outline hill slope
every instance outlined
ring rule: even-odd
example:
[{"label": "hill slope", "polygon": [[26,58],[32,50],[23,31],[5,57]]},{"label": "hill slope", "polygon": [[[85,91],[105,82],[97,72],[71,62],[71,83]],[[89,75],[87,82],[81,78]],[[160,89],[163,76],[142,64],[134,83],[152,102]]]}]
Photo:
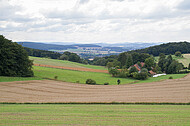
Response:
[{"label": "hill slope", "polygon": [[163,44],[159,45],[150,47],[143,49],[136,50],[130,51],[128,52],[130,53],[134,52],[141,53],[146,53],[151,54],[155,56],[157,56],[161,53],[163,53],[167,55],[171,54],[175,54],[176,51],[179,51],[184,54],[186,53],[190,53],[190,43],[188,42],[174,42],[172,43]]}]

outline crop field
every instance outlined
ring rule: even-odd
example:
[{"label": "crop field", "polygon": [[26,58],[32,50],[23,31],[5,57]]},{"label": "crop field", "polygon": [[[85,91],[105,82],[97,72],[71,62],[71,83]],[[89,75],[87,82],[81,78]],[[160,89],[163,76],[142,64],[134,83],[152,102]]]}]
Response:
[{"label": "crop field", "polygon": [[25,105],[26,104],[21,105],[19,104],[15,105],[5,104],[0,104],[1,109],[0,114],[0,125],[15,125],[13,126],[20,125],[82,125],[80,126],[87,125],[118,125],[122,126],[131,125],[139,126],[146,125],[160,125],[169,126],[173,125],[188,126],[190,123],[190,106],[186,105],[128,105],[85,105],[77,104],[73,105],[69,104],[68,105],[52,104],[43,105],[41,104],[37,105],[33,104]]},{"label": "crop field", "polygon": [[35,80],[29,81],[7,82],[0,82],[0,102],[10,102],[25,103],[29,102],[30,103],[68,103],[72,102],[83,103],[94,103],[101,102],[105,103],[116,102],[137,103],[135,102],[164,103],[190,103],[190,74],[184,78],[180,79],[161,81],[163,82],[157,82],[138,84],[113,85],[91,85],[71,83],[58,81],[48,80]]},{"label": "crop field", "polygon": [[68,67],[79,68],[86,68],[95,69],[106,70],[108,69],[102,66],[88,65],[87,65],[79,63],[67,61],[66,60],[62,60],[50,59],[46,58],[32,57],[30,56],[29,58],[35,62],[32,63],[37,64],[49,65],[54,66]]}]

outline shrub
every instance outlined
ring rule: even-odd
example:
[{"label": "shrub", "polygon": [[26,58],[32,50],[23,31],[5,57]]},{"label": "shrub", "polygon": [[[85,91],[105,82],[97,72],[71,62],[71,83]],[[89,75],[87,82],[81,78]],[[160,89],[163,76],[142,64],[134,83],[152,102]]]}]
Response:
[{"label": "shrub", "polygon": [[58,76],[54,76],[54,79],[57,80]]},{"label": "shrub", "polygon": [[142,73],[137,73],[135,77],[135,79],[142,80],[144,80],[148,78],[148,73],[144,72],[140,72]]},{"label": "shrub", "polygon": [[96,84],[96,81],[91,79],[87,79],[86,82],[86,84]]},{"label": "shrub", "polygon": [[169,79],[173,79],[172,75],[171,77],[170,75]]},{"label": "shrub", "polygon": [[180,51],[176,51],[178,52],[175,52],[175,56],[179,57],[183,56],[182,55]]},{"label": "shrub", "polygon": [[113,77],[118,75],[119,74],[119,70],[115,69],[117,68],[111,67],[109,70],[109,72]]},{"label": "shrub", "polygon": [[109,85],[109,83],[107,82],[105,83],[103,84],[105,85]]},{"label": "shrub", "polygon": [[137,67],[132,67],[131,69],[130,67],[129,73],[137,72],[139,71],[135,68]]},{"label": "shrub", "polygon": [[118,74],[119,77],[122,78],[126,78],[128,76],[129,72],[127,69],[122,69]]},{"label": "shrub", "polygon": [[76,83],[80,83],[80,81],[76,81]]}]

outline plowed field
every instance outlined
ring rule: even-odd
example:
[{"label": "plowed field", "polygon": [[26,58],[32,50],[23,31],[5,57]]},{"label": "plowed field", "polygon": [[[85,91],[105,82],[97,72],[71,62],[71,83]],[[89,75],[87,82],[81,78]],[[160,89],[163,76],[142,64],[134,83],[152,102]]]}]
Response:
[{"label": "plowed field", "polygon": [[190,74],[184,78],[180,79],[172,80],[168,80],[160,82],[148,83],[139,84],[113,85],[93,85],[79,84],[63,82],[48,80],[41,80],[13,82],[0,82],[0,102],[11,102],[22,103],[26,102],[35,103],[47,103],[53,102],[51,103],[68,102],[113,102],[158,102],[181,103],[186,103],[190,102]]},{"label": "plowed field", "polygon": [[107,73],[109,72],[106,70],[93,69],[87,68],[71,67],[59,66],[48,65],[40,64],[34,64],[34,66],[47,67],[52,68],[65,69],[70,70],[83,71],[94,72]]}]

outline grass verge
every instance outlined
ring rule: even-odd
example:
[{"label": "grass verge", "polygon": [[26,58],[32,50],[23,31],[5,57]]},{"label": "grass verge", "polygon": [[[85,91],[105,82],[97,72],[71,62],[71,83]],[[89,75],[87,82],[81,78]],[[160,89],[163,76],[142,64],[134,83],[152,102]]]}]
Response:
[{"label": "grass verge", "polygon": [[8,82],[17,81],[21,81],[34,80],[44,80],[42,78],[38,77],[10,77],[0,76],[0,82]]}]

